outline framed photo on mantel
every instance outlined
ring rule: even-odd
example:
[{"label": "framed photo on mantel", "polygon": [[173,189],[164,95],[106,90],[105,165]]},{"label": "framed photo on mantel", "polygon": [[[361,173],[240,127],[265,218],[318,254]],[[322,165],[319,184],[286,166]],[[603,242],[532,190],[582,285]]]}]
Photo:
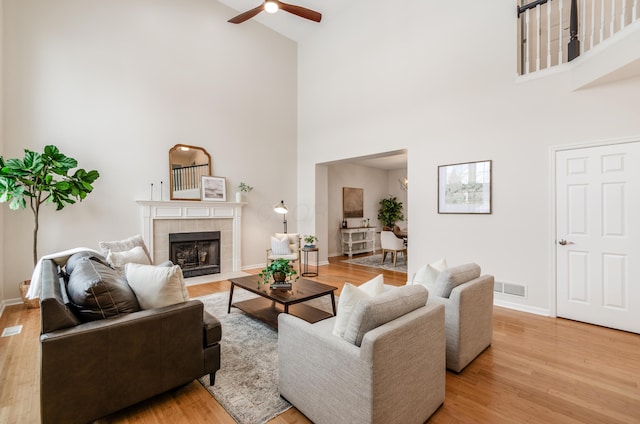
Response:
[{"label": "framed photo on mantel", "polygon": [[438,213],[445,214],[492,214],[492,204],[491,200],[492,190],[491,186],[492,180],[492,160],[438,166]]},{"label": "framed photo on mantel", "polygon": [[201,183],[201,201],[213,201],[226,202],[226,179],[223,177],[201,176]]}]

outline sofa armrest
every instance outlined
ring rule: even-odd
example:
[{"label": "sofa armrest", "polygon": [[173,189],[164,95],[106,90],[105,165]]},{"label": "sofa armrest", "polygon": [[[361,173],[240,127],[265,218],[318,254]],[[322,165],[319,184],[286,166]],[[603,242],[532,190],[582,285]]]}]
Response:
[{"label": "sofa armrest", "polygon": [[[333,422],[370,422],[366,416],[361,415],[355,421],[350,419],[354,413],[350,406],[367,405],[372,401],[370,364],[360,359],[360,348],[331,333],[336,318],[332,318],[311,324],[291,315],[279,314],[278,322],[279,388],[280,394],[314,422],[322,423]],[[323,401],[317,402],[320,397]],[[332,405],[331,409],[325,406]],[[327,417],[324,420],[318,417]]]},{"label": "sofa armrest", "polygon": [[69,328],[41,334],[41,407],[43,422],[87,422],[205,375],[203,345],[203,304],[199,301],[189,301],[183,303],[129,314],[124,316],[85,323]]},{"label": "sofa armrest", "polygon": [[364,337],[361,349],[332,333],[335,318],[312,324],[290,315],[280,314],[278,340],[280,394],[316,423],[346,422],[411,422],[411,417],[421,416],[425,420],[443,403],[445,391],[445,355],[444,310],[443,306],[425,306],[368,332]]},{"label": "sofa armrest", "polygon": [[449,299],[449,303],[454,306],[459,312],[460,320],[459,324],[461,333],[467,334],[481,332],[491,335],[493,311],[493,301],[494,277],[490,275],[484,275],[469,282],[454,288]]},{"label": "sofa armrest", "polygon": [[204,346],[207,347],[219,343],[222,337],[222,329],[220,321],[214,316],[210,314],[206,311],[204,311],[203,316]]},{"label": "sofa armrest", "polygon": [[[297,317],[289,314],[280,314],[278,317],[278,339],[279,355],[281,349],[283,355],[287,356],[304,357],[298,349],[302,348],[308,351],[319,359],[318,366],[325,366],[325,360],[331,360],[325,357],[330,353],[332,357],[339,357],[338,363],[343,364],[345,360],[352,364],[356,361],[360,360],[360,353],[361,349],[354,345],[337,336],[332,333],[335,318],[328,319],[316,324],[312,324]],[[295,348],[293,350],[288,349],[288,345]]]},{"label": "sofa armrest", "polygon": [[459,372],[484,349],[490,345],[492,340],[493,302],[494,277],[490,275],[485,275],[454,288],[449,299],[444,300],[446,312],[447,352],[447,367],[455,371]]},{"label": "sofa armrest", "polygon": [[444,401],[445,393],[446,365],[445,306],[429,304],[368,332],[363,339],[361,356],[375,371],[373,390],[373,416],[376,422],[410,422],[416,417],[429,418]]}]

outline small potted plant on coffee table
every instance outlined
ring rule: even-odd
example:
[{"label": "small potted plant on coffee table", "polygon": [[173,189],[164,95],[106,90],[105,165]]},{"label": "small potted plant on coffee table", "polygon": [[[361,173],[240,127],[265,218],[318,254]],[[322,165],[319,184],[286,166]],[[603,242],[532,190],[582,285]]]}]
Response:
[{"label": "small potted plant on coffee table", "polygon": [[[288,290],[291,289],[292,282],[298,279],[297,273],[290,263],[289,259],[276,259],[263,268],[258,275],[260,277],[259,284],[269,284],[272,277],[274,282],[270,286],[271,289],[284,289]],[[295,275],[295,280],[293,278]]]},{"label": "small potted plant on coffee table", "polygon": [[305,243],[304,247],[307,248],[314,248],[315,246],[315,242],[319,240],[318,239],[316,236],[312,235],[305,235],[304,238]]}]

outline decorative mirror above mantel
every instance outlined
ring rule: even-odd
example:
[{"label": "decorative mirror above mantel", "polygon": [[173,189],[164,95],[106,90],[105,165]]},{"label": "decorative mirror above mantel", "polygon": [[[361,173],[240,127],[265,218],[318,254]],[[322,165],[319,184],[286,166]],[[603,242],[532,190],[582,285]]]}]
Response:
[{"label": "decorative mirror above mantel", "polygon": [[181,144],[176,144],[169,152],[170,176],[170,200],[200,200],[201,196],[201,184],[202,176],[210,176],[212,172],[211,158],[208,152],[204,148]]}]

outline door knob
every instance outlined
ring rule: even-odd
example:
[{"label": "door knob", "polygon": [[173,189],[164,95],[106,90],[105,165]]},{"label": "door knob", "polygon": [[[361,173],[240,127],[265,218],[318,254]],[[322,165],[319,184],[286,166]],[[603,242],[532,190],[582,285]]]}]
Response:
[{"label": "door knob", "polygon": [[559,241],[558,242],[559,244],[563,246],[568,244],[568,242],[566,240],[562,239]]}]

